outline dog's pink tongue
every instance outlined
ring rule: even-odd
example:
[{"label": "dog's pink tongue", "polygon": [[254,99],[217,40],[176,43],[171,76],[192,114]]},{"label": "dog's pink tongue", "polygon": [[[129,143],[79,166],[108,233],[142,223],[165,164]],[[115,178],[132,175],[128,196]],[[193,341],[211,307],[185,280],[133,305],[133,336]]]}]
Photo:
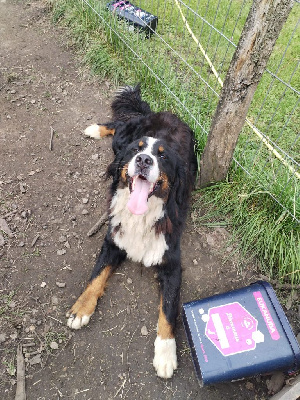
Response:
[{"label": "dog's pink tongue", "polygon": [[131,192],[129,202],[128,200],[127,206],[131,213],[138,215],[144,214],[148,209],[148,207],[147,203],[150,186],[152,184],[146,180],[142,180],[144,179],[137,178],[135,184],[134,190]]}]

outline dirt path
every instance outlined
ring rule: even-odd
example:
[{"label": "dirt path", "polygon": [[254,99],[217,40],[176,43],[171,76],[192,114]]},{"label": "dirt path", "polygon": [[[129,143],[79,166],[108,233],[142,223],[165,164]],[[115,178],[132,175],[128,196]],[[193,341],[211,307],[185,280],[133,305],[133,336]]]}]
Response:
[{"label": "dirt path", "polygon": [[[47,10],[43,1],[24,2],[8,0],[0,0],[0,217],[5,218],[13,234],[5,237],[5,244],[0,247],[0,349],[1,353],[0,374],[0,399],[14,399],[16,387],[15,360],[18,342],[24,346],[26,361],[26,390],[28,399],[130,399],[203,399],[208,400],[265,398],[265,383],[259,378],[200,389],[196,380],[181,321],[178,322],[179,369],[171,380],[164,381],[156,377],[152,366],[153,348],[157,317],[157,287],[153,271],[129,262],[113,277],[104,297],[88,327],[74,334],[65,327],[65,312],[84,288],[106,229],[89,239],[86,234],[105,209],[107,184],[102,176],[111,157],[109,137],[96,143],[82,137],[82,130],[90,123],[108,119],[113,89],[108,82],[100,84],[81,74],[75,56],[65,47],[61,30],[50,25]],[[188,301],[245,285],[256,279],[246,265],[244,276],[239,276],[233,263],[222,264],[217,254],[225,240],[226,233],[222,228],[208,231],[195,229],[189,220],[183,242],[183,278],[182,301]],[[54,132],[51,151],[50,146],[51,131]],[[141,329],[145,326],[148,334],[141,334]]]}]

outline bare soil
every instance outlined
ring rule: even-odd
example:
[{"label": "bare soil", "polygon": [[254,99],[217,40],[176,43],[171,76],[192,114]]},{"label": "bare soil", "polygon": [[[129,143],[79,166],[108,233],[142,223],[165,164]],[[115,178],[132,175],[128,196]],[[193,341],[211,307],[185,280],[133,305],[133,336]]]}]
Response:
[{"label": "bare soil", "polygon": [[[182,323],[179,317],[177,336],[179,367],[171,380],[165,381],[157,377],[152,366],[153,346],[156,333],[158,302],[157,283],[152,269],[128,262],[112,277],[106,292],[88,326],[75,333],[66,328],[65,313],[85,286],[105,234],[105,227],[93,237],[86,236],[89,230],[106,209],[106,194],[109,183],[104,180],[103,174],[112,157],[110,137],[97,142],[83,138],[82,131],[90,123],[108,121],[110,111],[109,106],[114,89],[109,81],[100,83],[83,71],[73,51],[67,47],[65,36],[61,28],[52,26],[47,8],[44,1],[26,1],[0,0],[0,218],[4,218],[13,234],[4,236],[5,242],[0,248],[0,352],[0,399],[14,399],[16,387],[16,350],[18,344],[22,344],[26,365],[26,393],[29,400],[56,399],[197,399],[213,400],[228,399],[263,399],[268,397],[265,377],[259,377],[240,382],[222,384],[201,389],[197,382]],[[225,262],[222,253],[231,251],[226,247],[227,233],[223,228],[207,229],[195,226],[189,218],[182,244],[183,280],[181,301],[185,302],[244,286],[256,280],[257,276],[251,264],[245,266],[240,274],[233,258]]]}]

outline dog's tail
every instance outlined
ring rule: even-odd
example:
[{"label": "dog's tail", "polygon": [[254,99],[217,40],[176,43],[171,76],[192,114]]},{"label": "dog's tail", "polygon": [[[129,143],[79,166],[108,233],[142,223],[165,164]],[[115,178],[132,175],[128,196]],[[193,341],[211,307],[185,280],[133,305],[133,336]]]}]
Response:
[{"label": "dog's tail", "polygon": [[113,120],[117,120],[121,121],[126,122],[131,119],[137,117],[144,116],[151,113],[151,109],[147,102],[143,101],[141,98],[140,85],[133,87],[129,86],[123,87],[119,89],[113,102],[111,107],[113,112]]}]

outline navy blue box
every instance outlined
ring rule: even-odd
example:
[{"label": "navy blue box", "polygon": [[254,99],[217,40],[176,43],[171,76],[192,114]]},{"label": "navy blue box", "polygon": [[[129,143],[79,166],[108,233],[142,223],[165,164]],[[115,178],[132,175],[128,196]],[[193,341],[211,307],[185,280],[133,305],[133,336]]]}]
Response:
[{"label": "navy blue box", "polygon": [[300,367],[300,348],[287,319],[273,289],[269,283],[264,281],[260,281],[244,288],[203,299],[183,304],[183,320],[196,372],[200,385],[212,384],[220,382],[237,380],[247,377],[279,370],[288,373],[296,372]]}]

